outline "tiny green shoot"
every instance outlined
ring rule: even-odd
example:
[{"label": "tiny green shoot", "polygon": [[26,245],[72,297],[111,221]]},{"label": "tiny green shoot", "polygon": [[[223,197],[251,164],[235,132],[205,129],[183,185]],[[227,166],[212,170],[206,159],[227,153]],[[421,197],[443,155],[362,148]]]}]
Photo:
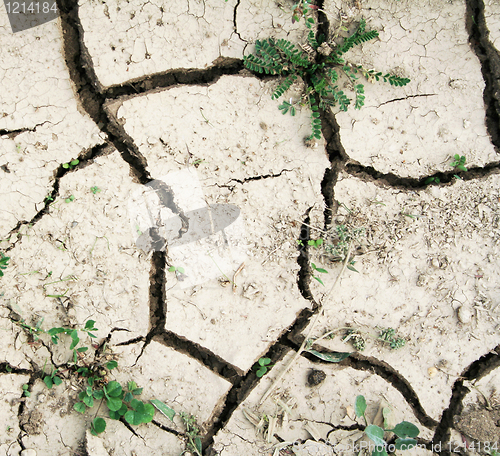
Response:
[{"label": "tiny green shoot", "polygon": [[90,188],[92,189],[91,190],[94,195],[102,191],[101,190],[99,187],[95,186],[94,186]]},{"label": "tiny green shoot", "polygon": [[2,270],[4,270],[6,269],[8,265],[8,261],[10,260],[10,257],[5,256],[2,251],[1,253],[0,251],[0,276],[1,278],[4,274]]},{"label": "tiny green shoot", "polygon": [[271,363],[271,359],[266,357],[260,357],[258,361],[253,367],[253,368],[256,372],[256,376],[259,378],[266,374],[269,368],[273,366],[269,363]]},{"label": "tiny green shoot", "polygon": [[458,154],[454,154],[454,159],[450,165],[451,166],[461,171],[467,172],[468,170],[465,166],[466,158],[465,156],[461,156]]},{"label": "tiny green shoot", "polygon": [[[327,269],[319,268],[313,263],[311,263],[311,266],[313,270],[314,271],[325,274],[326,273],[328,273]],[[312,276],[312,277],[324,286],[324,284],[320,277],[314,275],[314,272]]]},{"label": "tiny green shoot", "polygon": [[72,169],[75,167],[79,164],[79,160],[77,159],[73,159],[73,160],[67,163],[63,163],[62,166],[65,169]]}]

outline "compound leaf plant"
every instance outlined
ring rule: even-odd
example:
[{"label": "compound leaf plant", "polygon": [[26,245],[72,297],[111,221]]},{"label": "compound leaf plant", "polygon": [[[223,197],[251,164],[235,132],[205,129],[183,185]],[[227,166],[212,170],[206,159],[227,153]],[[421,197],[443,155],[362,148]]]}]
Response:
[{"label": "compound leaf plant", "polygon": [[[355,96],[355,109],[360,109],[364,104],[364,85],[358,82],[359,74],[368,80],[384,81],[394,86],[403,86],[409,83],[410,79],[387,73],[378,72],[372,69],[368,70],[361,65],[356,65],[346,62],[343,55],[353,47],[378,37],[378,31],[365,31],[366,24],[365,20],[361,19],[359,26],[351,36],[344,38],[341,44],[329,44],[321,37],[316,38],[311,29],[308,35],[309,46],[314,52],[314,58],[297,48],[294,44],[287,40],[270,38],[255,41],[255,53],[244,56],[244,65],[250,70],[257,73],[271,75],[279,75],[284,77],[272,95],[272,99],[276,99],[282,96],[299,77],[304,81],[306,88],[301,100],[295,103],[291,100],[282,102],[279,107],[283,114],[289,113],[293,116],[296,112],[295,105],[300,104],[303,99],[312,111],[311,119],[312,133],[308,139],[321,139],[321,129],[320,110],[338,105],[342,111],[347,111],[351,101],[338,84],[339,79],[342,74],[346,76],[351,86]],[[306,25],[310,30],[315,22],[310,16],[306,21]]]}]

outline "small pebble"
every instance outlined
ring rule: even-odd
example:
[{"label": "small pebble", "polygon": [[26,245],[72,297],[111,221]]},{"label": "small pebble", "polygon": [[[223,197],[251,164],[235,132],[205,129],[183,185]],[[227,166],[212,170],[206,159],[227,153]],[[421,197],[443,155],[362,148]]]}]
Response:
[{"label": "small pebble", "polygon": [[433,366],[433,367],[428,368],[428,374],[430,378],[432,378],[438,373],[438,369],[437,368]]},{"label": "small pebble", "polygon": [[25,449],[21,451],[20,456],[36,456],[37,453],[36,452],[34,449]]},{"label": "small pebble", "polygon": [[308,375],[308,385],[312,387],[313,386],[319,385],[321,383],[325,380],[326,376],[325,372],[324,372],[320,370],[312,369]]},{"label": "small pebble", "polygon": [[465,306],[462,306],[458,309],[457,314],[458,320],[463,324],[467,324],[471,322],[473,316],[473,312],[472,311],[469,307]]}]

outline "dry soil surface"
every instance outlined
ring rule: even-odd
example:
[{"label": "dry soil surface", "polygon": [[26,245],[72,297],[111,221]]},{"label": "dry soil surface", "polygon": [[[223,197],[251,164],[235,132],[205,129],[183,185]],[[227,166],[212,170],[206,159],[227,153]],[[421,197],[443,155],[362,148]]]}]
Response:
[{"label": "dry soil surface", "polygon": [[[255,51],[255,40],[287,38],[312,58],[322,59],[308,43],[305,19],[292,22],[293,0],[57,0],[57,18],[13,33],[13,1],[0,5],[0,253],[9,259],[0,282],[0,456],[202,456],[317,456],[369,454],[373,443],[363,432],[367,422],[390,429],[403,420],[418,426],[417,446],[405,454],[491,454],[500,448],[500,140],[500,3],[496,0],[317,0],[312,32],[334,48],[365,19],[366,29],[380,32],[377,38],[353,47],[344,57],[353,64],[412,80],[403,87],[364,81],[365,106],[343,112],[336,106],[320,111],[321,139],[304,141],[311,132],[311,110],[302,102],[305,86],[300,77],[280,101],[270,98],[282,79],[278,76],[259,76],[244,68],[243,57]],[[138,417],[143,403],[158,400],[176,412],[173,418],[157,411],[152,419],[134,426],[127,417],[110,419],[111,381],[135,391],[128,409]],[[81,414],[73,407],[87,396],[91,372],[95,382],[94,405]],[[296,116],[282,115],[277,107],[284,99],[297,105]],[[354,404],[360,394],[367,399],[366,417],[357,416]],[[352,96],[353,85],[343,74],[338,87]],[[104,418],[107,430],[95,436],[94,419]],[[453,167],[455,153],[465,157],[466,170]],[[395,434],[386,431],[387,449],[394,451]]]}]

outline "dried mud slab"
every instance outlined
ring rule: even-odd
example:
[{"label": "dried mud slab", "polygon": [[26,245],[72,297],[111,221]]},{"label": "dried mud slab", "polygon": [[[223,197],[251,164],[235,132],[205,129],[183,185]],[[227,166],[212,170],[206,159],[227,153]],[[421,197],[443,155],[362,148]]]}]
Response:
[{"label": "dried mud slab", "polygon": [[19,426],[18,412],[22,395],[22,385],[28,382],[29,378],[27,375],[3,374],[0,377],[0,391],[2,391],[2,399],[0,402],[0,413],[2,417],[2,427],[0,430],[0,453],[7,456],[11,456],[18,455],[21,449],[17,439],[21,430]]},{"label": "dried mud slab", "polygon": [[[159,413],[155,414],[154,420],[165,427],[183,434],[185,430],[178,413],[184,412],[196,417],[202,433],[212,424],[215,416],[219,413],[231,384],[226,380],[220,377],[196,360],[171,348],[154,341],[143,348],[141,344],[113,347],[113,351],[118,357],[119,369],[115,374],[117,380],[123,383],[134,380],[139,387],[143,387],[142,400],[156,399],[160,400],[176,411],[176,415],[173,422]],[[154,429],[154,423],[147,426]]]},{"label": "dried mud slab", "polygon": [[86,446],[89,456],[110,456],[117,454],[117,450],[122,452],[122,454],[132,454],[138,456],[179,456],[185,448],[185,444],[179,437],[164,431],[153,425],[142,425],[133,429],[134,434],[124,425],[121,422],[109,420],[107,428],[103,436],[94,436],[89,432],[86,433]]},{"label": "dried mud slab", "polygon": [[498,423],[500,422],[500,391],[499,368],[497,367],[488,374],[473,383],[465,382],[465,386],[469,388],[469,392],[464,398],[462,403],[463,408],[460,414],[454,417],[454,428],[460,432],[467,440],[469,448],[474,448],[478,451],[485,451],[498,450],[498,445],[500,442],[500,428]]},{"label": "dried mud slab", "polygon": [[0,210],[0,239],[5,239],[10,231],[20,222],[31,220],[44,205],[44,198],[52,189],[55,171],[61,164],[79,156],[83,151],[103,142],[100,132],[87,115],[79,112],[62,52],[62,41],[56,20],[30,30],[12,34],[7,15],[3,14],[0,20],[0,39],[2,43],[0,51],[0,89],[2,95],[0,102],[0,193],[2,197],[2,206]]},{"label": "dried mud slab", "polygon": [[[333,446],[343,447],[346,455],[352,453],[353,443],[362,437],[362,421],[358,427],[353,408],[357,394],[364,395],[368,405],[366,416],[371,423],[378,422],[377,413],[381,404],[391,408],[390,420],[396,424],[404,420],[412,422],[420,429],[419,438],[426,440],[431,438],[432,432],[418,422],[404,397],[388,383],[378,376],[368,371],[358,371],[348,367],[325,363],[313,363],[303,357],[299,358],[272,395],[259,407],[259,402],[275,378],[288,363],[295,352],[291,352],[267,374],[262,379],[257,386],[235,411],[228,423],[214,438],[214,448],[220,456],[239,454],[253,455],[272,454],[272,447],[279,442],[288,442],[299,455],[315,454],[306,452],[306,447],[312,444],[311,438],[323,439]],[[277,423],[270,441],[266,441],[262,434],[258,435],[254,426],[244,415],[254,414],[259,418],[265,414],[270,420],[277,419]],[[311,386],[311,372],[320,370],[325,374],[319,384]],[[300,442],[304,441],[311,442],[302,449]]]},{"label": "dried mud slab", "polygon": [[[308,113],[300,113],[296,117],[282,116],[270,96],[273,85],[242,76],[224,76],[208,87],[178,87],[125,101],[117,111],[117,116],[148,162],[148,169],[153,177],[164,180],[173,190],[175,203],[185,212],[210,205],[229,205],[238,209],[240,215],[227,229],[189,244],[168,249],[168,267],[183,267],[183,274],[167,274],[166,329],[199,344],[233,364],[242,371],[247,371],[255,361],[293,321],[298,312],[310,304],[301,297],[296,283],[298,270],[296,241],[299,237],[301,220],[312,205],[323,207],[320,182],[329,163],[323,147],[308,149],[302,141],[310,132],[310,119]],[[191,193],[182,186],[191,179]],[[235,273],[243,263],[244,267],[235,279]],[[145,112],[154,113],[154,117],[141,115]]]},{"label": "dried mud slab", "polygon": [[[123,329],[116,334],[117,341],[146,335],[149,328],[149,262],[136,248],[127,213],[127,201],[132,191],[138,187],[129,176],[129,168],[116,152],[109,155],[96,158],[86,168],[66,174],[60,181],[60,196],[55,200],[46,214],[33,226],[19,234],[15,246],[8,254],[11,258],[8,270],[2,279],[3,291],[2,302],[5,307],[33,326],[43,319],[43,329],[72,325],[80,329],[88,319],[95,320],[99,339],[103,338],[112,330]],[[29,360],[35,360],[39,367],[43,366],[47,350],[38,344],[27,344],[26,334],[17,326],[13,333],[3,332],[1,337],[5,339],[5,362],[20,365],[18,350],[22,351]],[[57,355],[53,362],[65,363],[70,353],[64,343],[52,349]],[[92,185],[101,190],[94,194],[91,190]],[[4,318],[10,317],[4,309]],[[73,195],[74,201],[66,202]]]},{"label": "dried mud slab", "polygon": [[64,456],[71,450],[76,451],[83,446],[86,426],[90,426],[91,416],[85,416],[75,412],[72,405],[78,401],[77,392],[62,385],[54,386],[50,391],[39,378],[32,387],[31,397],[26,399],[23,412],[18,419],[22,430],[21,440],[25,448],[35,449],[38,455],[50,454],[56,456]]},{"label": "dried mud slab", "polygon": [[500,50],[500,9],[498,3],[493,0],[484,0],[484,14],[491,44],[498,50]]},{"label": "dried mud slab", "polygon": [[[361,353],[376,363],[385,362],[409,383],[427,414],[438,420],[449,401],[453,384],[469,365],[498,344],[499,274],[496,259],[500,245],[498,173],[481,180],[457,181],[447,187],[431,187],[418,191],[405,191],[382,187],[342,174],[335,187],[335,198],[353,211],[350,217],[345,209],[341,209],[333,225],[364,229],[364,235],[359,235],[360,244],[355,259],[355,268],[360,274],[347,270],[334,293],[325,304],[325,315],[318,323],[316,337],[329,330],[339,329],[331,341],[321,341],[322,345],[332,350],[349,351],[353,348],[340,340],[347,333],[340,328],[350,326],[377,337],[382,328],[395,328],[398,337],[406,338],[406,346],[392,351],[389,346],[366,335],[366,349]],[[341,266],[329,263],[330,254],[324,252],[311,258],[336,275]],[[312,288],[316,299],[320,299],[325,292],[312,281]]]},{"label": "dried mud slab", "polygon": [[187,69],[203,69],[223,62],[225,58],[242,58],[245,46],[261,36],[263,30],[274,30],[272,34],[284,37],[303,28],[303,24],[292,24],[289,12],[285,12],[275,4],[263,5],[259,0],[243,1],[194,0],[178,3],[146,2],[139,0],[124,3],[116,0],[104,3],[86,2],[79,6],[81,24],[85,33],[84,37],[98,80],[102,86],[116,85],[135,78],[142,78],[146,75],[182,68]]},{"label": "dried mud slab", "polygon": [[366,30],[379,30],[379,38],[356,47],[346,54],[347,61],[371,69],[410,78],[412,82],[401,89],[382,82],[372,85],[365,82],[366,104],[360,111],[351,110],[336,116],[343,148],[350,159],[365,166],[369,166],[382,173],[391,173],[401,177],[419,178],[440,171],[451,171],[450,163],[454,154],[467,156],[466,167],[481,166],[499,160],[486,130],[483,96],[484,84],[480,63],[468,44],[468,35],[465,25],[465,1],[444,4],[430,0],[416,3],[409,0],[395,2],[375,0],[361,2],[361,10],[345,9],[338,0],[327,0],[325,6],[332,28],[338,26],[339,13],[343,10],[356,25],[362,16],[367,20]]}]

